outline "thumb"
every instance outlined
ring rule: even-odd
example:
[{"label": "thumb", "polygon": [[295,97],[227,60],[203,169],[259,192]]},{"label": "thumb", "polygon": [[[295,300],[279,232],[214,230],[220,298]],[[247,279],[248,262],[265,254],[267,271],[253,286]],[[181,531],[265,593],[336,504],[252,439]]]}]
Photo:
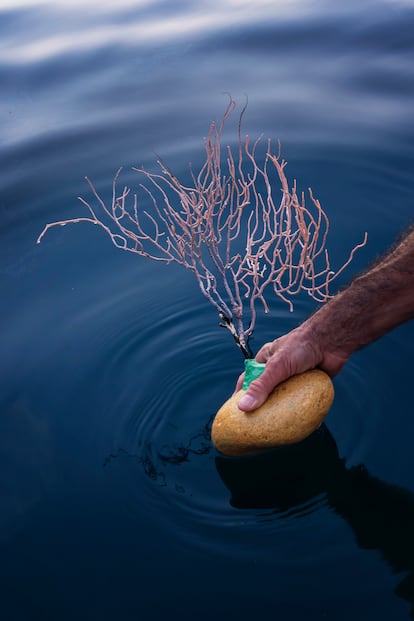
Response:
[{"label": "thumb", "polygon": [[263,404],[274,387],[286,378],[286,374],[280,367],[276,370],[272,365],[268,363],[263,373],[256,380],[252,381],[248,389],[238,402],[238,408],[246,412],[251,411],[257,408]]}]

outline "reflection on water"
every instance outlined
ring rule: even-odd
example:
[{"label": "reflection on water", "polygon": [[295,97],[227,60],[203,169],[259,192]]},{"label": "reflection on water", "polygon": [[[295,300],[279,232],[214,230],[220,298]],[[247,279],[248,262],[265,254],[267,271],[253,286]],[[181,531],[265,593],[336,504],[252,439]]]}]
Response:
[{"label": "reflection on water", "polygon": [[396,594],[411,604],[411,618],[414,618],[414,541],[412,534],[414,519],[414,493],[396,486],[385,483],[370,475],[364,466],[347,468],[344,460],[340,458],[334,441],[325,426],[309,438],[293,447],[277,449],[260,456],[238,459],[217,457],[216,465],[221,478],[231,493],[231,505],[241,509],[253,509],[274,508],[275,513],[305,515],[309,512],[310,501],[322,495],[331,509],[343,517],[354,531],[358,545],[364,549],[378,549],[393,572],[406,574],[396,588]]},{"label": "reflection on water", "polygon": [[109,466],[113,460],[124,457],[133,461],[142,466],[145,474],[151,479],[161,485],[167,485],[167,476],[163,467],[170,465],[174,466],[179,465],[185,462],[189,462],[191,457],[209,454],[211,449],[211,442],[210,440],[212,417],[202,430],[198,433],[190,438],[186,444],[168,445],[161,446],[156,455],[152,455],[153,450],[150,444],[145,447],[141,455],[130,453],[124,449],[119,449],[116,453],[112,453],[107,456],[103,464],[104,467]]},{"label": "reflection on water", "polygon": [[[235,458],[216,456],[215,461],[217,472],[230,493],[230,505],[239,510],[253,510],[253,519],[259,523],[281,520],[303,519],[323,506],[327,506],[346,521],[352,529],[360,548],[379,551],[393,573],[405,574],[396,587],[396,594],[411,604],[411,618],[414,618],[414,543],[412,529],[414,517],[414,493],[397,486],[386,483],[371,475],[363,465],[348,468],[344,459],[340,458],[335,441],[324,425],[307,439],[295,445],[279,448],[254,456]],[[127,455],[141,466],[148,477],[162,486],[172,485],[167,472],[169,466],[176,466],[189,461],[189,457],[206,454],[212,449],[209,440],[211,422],[204,430],[189,440],[186,446],[165,447],[153,458],[146,452],[142,458],[135,455]],[[126,452],[121,451],[116,455],[110,455],[104,464],[109,464],[111,460]],[[185,488],[175,483],[175,491],[186,493]]]}]

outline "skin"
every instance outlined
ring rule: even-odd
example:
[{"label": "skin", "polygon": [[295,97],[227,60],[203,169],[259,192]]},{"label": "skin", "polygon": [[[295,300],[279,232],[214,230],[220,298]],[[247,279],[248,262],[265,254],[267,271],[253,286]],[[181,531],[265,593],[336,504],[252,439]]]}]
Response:
[{"label": "skin", "polygon": [[[414,317],[414,230],[412,229],[388,253],[365,272],[354,279],[348,287],[339,293],[297,328],[285,335],[264,345],[259,351],[256,357],[256,361],[266,363],[266,368],[262,375],[250,384],[248,389],[238,403],[239,409],[249,412],[262,405],[271,391],[281,382],[296,374],[318,367],[333,377],[339,372],[353,352],[374,341],[404,322]],[[241,389],[244,374],[239,377],[236,389]]]}]

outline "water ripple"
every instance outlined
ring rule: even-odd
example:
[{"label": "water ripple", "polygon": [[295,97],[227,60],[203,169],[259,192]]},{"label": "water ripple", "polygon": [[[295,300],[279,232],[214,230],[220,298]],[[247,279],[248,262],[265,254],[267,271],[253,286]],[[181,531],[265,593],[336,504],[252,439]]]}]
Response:
[{"label": "water ripple", "polygon": [[[210,426],[215,412],[231,391],[241,366],[241,357],[226,354],[223,342],[227,335],[218,330],[200,329],[199,316],[206,320],[204,299],[192,307],[194,314],[189,317],[181,300],[170,306],[169,311],[145,337],[138,347],[137,324],[132,323],[119,332],[108,335],[112,354],[105,358],[112,361],[104,374],[107,379],[115,373],[125,380],[114,396],[108,416],[112,416],[113,450],[107,454],[104,464],[107,471],[120,468],[129,488],[129,512],[138,511],[143,498],[149,511],[172,536],[194,541],[201,546],[209,545],[210,538],[225,530],[231,532],[235,525],[253,531],[259,521],[266,529],[297,528],[297,519],[322,510],[327,505],[323,492],[325,476],[318,461],[311,475],[306,475],[310,454],[317,450],[328,459],[337,454],[329,433],[325,427],[310,442],[293,450],[278,450],[269,458],[232,460],[219,456],[211,445]],[[253,486],[253,498],[251,489],[240,489],[240,483],[250,479],[256,462],[256,482],[267,480],[265,484]],[[133,368],[137,374],[137,381],[132,381]],[[177,345],[173,348],[164,346],[172,341]],[[288,490],[292,484],[295,491],[292,495]],[[153,390],[154,383],[160,388]]]}]

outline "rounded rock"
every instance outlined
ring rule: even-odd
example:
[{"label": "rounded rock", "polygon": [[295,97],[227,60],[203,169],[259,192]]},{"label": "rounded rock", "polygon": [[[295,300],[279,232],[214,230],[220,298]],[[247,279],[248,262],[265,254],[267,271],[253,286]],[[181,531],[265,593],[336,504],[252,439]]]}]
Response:
[{"label": "rounded rock", "polygon": [[304,439],[319,427],[332,405],[334,394],[332,381],[326,373],[317,369],[293,376],[279,385],[272,391],[264,404],[252,412],[245,412],[239,409],[237,404],[244,391],[239,391],[227,400],[217,413],[213,422],[211,434],[213,443],[218,451],[229,456],[239,456],[253,454],[278,446],[296,443]]}]

